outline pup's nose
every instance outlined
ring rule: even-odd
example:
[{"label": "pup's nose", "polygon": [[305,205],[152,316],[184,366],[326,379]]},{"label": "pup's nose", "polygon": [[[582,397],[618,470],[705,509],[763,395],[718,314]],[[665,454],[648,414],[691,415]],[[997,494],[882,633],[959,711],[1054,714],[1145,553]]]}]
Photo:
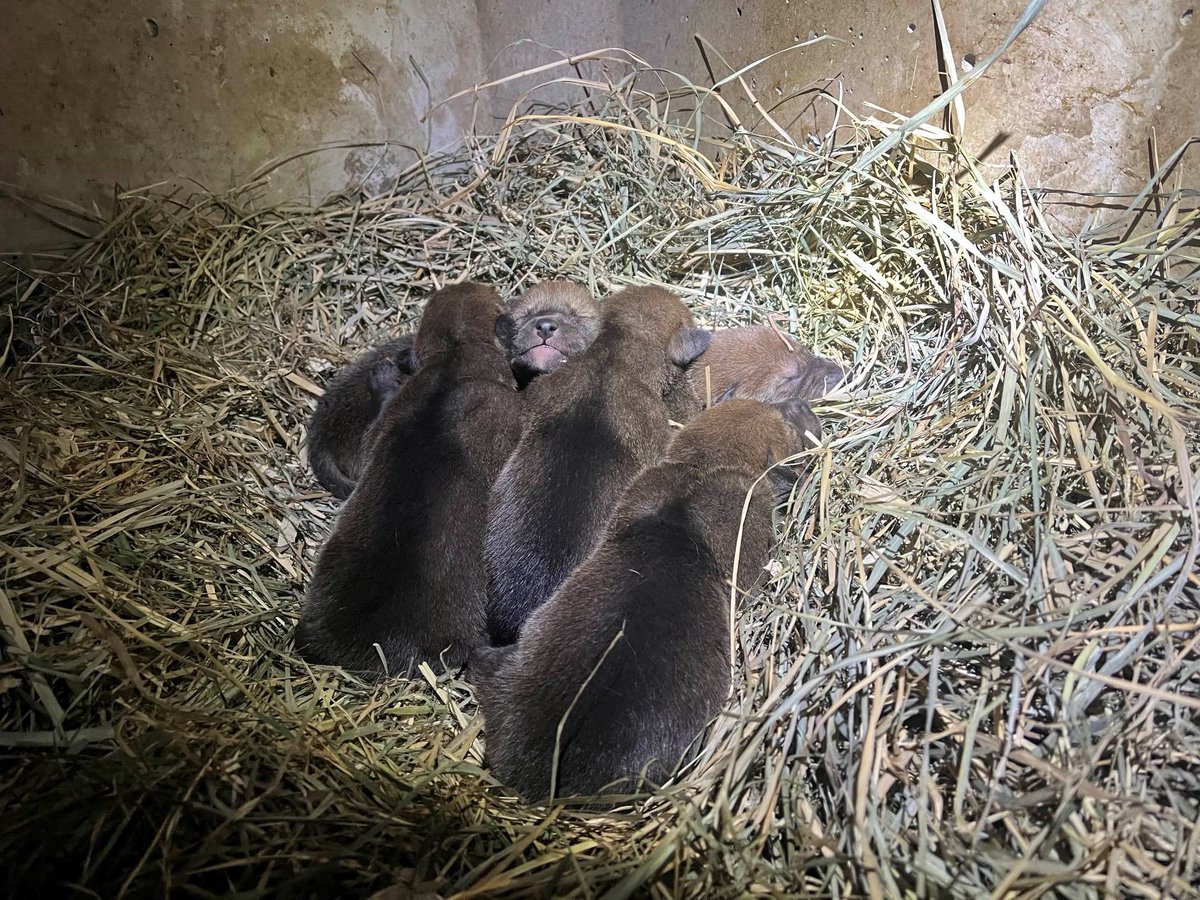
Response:
[{"label": "pup's nose", "polygon": [[545,340],[557,330],[557,324],[551,319],[539,319],[535,324],[535,328],[538,334]]}]

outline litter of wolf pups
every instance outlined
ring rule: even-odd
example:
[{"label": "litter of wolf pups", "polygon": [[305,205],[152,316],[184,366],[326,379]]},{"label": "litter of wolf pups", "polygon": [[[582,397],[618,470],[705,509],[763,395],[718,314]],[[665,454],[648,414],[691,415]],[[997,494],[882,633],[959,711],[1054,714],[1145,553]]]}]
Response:
[{"label": "litter of wolf pups", "polygon": [[[1197,474],[1200,470],[1200,231],[1195,193],[1175,186],[1188,153],[1164,158],[1138,197],[1078,198],[1095,216],[1080,236],[1065,237],[1049,198],[1027,188],[1016,164],[985,170],[938,128],[840,116],[832,131],[794,144],[774,128],[723,128],[720,97],[609,55],[577,106],[521,115],[453,152],[421,158],[388,196],[258,208],[247,198],[129,193],[77,253],[4,275],[0,634],[0,875],[11,893],[128,895],[665,896],[823,895],[1196,896],[1200,776]],[[373,604],[403,596],[403,613],[379,620]],[[749,372],[737,359],[772,360],[770,372]]]},{"label": "litter of wolf pups", "polygon": [[[504,310],[496,291],[477,283],[446,287],[429,298],[410,351],[410,377],[370,416],[358,402],[383,365],[394,373],[397,337],[352,363],[322,398],[310,434],[319,448],[335,443],[324,431],[346,392],[361,422],[335,436],[367,458],[355,466],[363,472],[317,562],[296,638],[302,657],[376,675],[461,665],[479,686],[493,768],[523,773],[506,779],[535,801],[570,783],[570,794],[597,795],[618,784],[632,789],[652,770],[661,784],[722,703],[729,689],[730,590],[738,590],[734,561],[740,554],[750,590],[768,562],[771,510],[791,491],[783,464],[802,452],[822,429],[808,404],[843,380],[841,369],[766,328],[729,328],[717,339],[698,327],[680,298],[662,288],[629,288],[597,304],[580,285],[557,281],[537,284]],[[532,359],[540,376],[520,393],[512,367],[525,369]],[[714,388],[714,368],[716,410],[703,411],[699,386]],[[770,473],[745,512],[742,500]],[[669,423],[687,422],[673,439]],[[332,468],[312,459],[317,474]]]}]

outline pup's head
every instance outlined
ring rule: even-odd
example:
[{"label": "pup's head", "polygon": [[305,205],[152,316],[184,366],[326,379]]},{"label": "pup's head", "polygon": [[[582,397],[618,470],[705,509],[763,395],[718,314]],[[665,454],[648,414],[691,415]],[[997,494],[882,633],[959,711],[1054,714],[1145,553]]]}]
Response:
[{"label": "pup's head", "polygon": [[707,367],[713,403],[730,399],[752,399],[770,403],[778,403],[793,399],[810,400],[824,396],[844,380],[845,372],[833,361],[816,355],[801,345],[795,337],[781,335],[768,326],[743,326],[715,331],[708,350],[694,368],[691,377],[703,396],[706,390],[705,371]]},{"label": "pup's head", "polygon": [[633,349],[639,361],[652,368],[655,380],[673,418],[683,421],[691,418],[699,409],[700,397],[685,376],[709,346],[711,332],[695,326],[691,312],[679,297],[667,290],[654,287],[627,288],[605,300],[603,305],[602,328],[618,343]]},{"label": "pup's head", "polygon": [[[821,435],[821,423],[805,400],[793,400],[772,404],[751,400],[734,399],[705,410],[676,435],[667,453],[667,460],[708,468],[734,466],[750,472],[761,472],[780,462],[815,446]],[[777,466],[771,470],[771,482],[785,493],[803,472],[803,466]]]},{"label": "pup's head", "polygon": [[594,298],[583,286],[564,280],[554,280],[537,284],[510,302],[495,321],[495,333],[508,354],[513,369],[524,380],[556,370],[569,358],[589,346],[598,333],[600,323],[599,308]]},{"label": "pup's head", "polygon": [[375,361],[367,368],[366,386],[376,405],[381,406],[388,399],[397,392],[404,377],[395,359],[391,358],[383,358]]},{"label": "pup's head", "polygon": [[417,368],[413,352],[414,336],[404,335],[371,350],[363,359],[366,372],[365,384],[377,407],[381,407],[400,387],[407,378],[414,374]]},{"label": "pup's head", "polygon": [[424,366],[432,356],[457,349],[466,344],[484,344],[496,348],[495,323],[501,307],[501,299],[493,288],[478,283],[467,282],[457,285],[448,286],[431,295],[423,312],[413,348],[413,361],[416,366]]},{"label": "pup's head", "polygon": [[683,367],[690,365],[708,348],[711,332],[696,327],[691,312],[679,297],[668,290],[655,287],[630,287],[604,300],[602,312],[602,325],[605,330],[615,332],[621,340],[660,344],[672,365]]}]

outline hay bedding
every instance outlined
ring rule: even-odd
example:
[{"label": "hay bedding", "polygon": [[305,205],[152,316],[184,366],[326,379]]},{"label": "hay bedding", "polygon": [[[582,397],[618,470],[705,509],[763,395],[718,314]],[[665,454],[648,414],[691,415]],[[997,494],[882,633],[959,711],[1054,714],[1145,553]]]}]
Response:
[{"label": "hay bedding", "polygon": [[[9,894],[186,895],[410,895],[734,896],[749,893],[896,896],[1195,896],[1200,870],[1200,579],[1197,575],[1200,344],[1196,194],[1155,182],[1105,229],[1060,239],[1015,168],[991,183],[936,130],[925,127],[863,165],[884,128],[847,119],[813,148],[681,120],[680,108],[720,101],[633,71],[622,82],[594,83],[578,108],[523,117],[449,155],[421,160],[388,197],[253,211],[245,195],[183,199],[128,193],[102,232],[49,274],[9,272],[4,382],[0,704],[0,868]],[[369,341],[410,325],[429,289],[467,274],[513,290],[554,274],[581,280],[598,292],[647,281],[680,289],[702,319],[720,326],[782,313],[801,340],[854,366],[850,393],[819,408],[828,430],[814,472],[791,503],[767,590],[741,600],[735,695],[679,786],[613,815],[529,808],[489,782],[470,685],[446,676],[364,685],[335,670],[308,670],[289,647],[306,577],[338,506],[314,482],[302,455],[304,427],[322,378]]]}]

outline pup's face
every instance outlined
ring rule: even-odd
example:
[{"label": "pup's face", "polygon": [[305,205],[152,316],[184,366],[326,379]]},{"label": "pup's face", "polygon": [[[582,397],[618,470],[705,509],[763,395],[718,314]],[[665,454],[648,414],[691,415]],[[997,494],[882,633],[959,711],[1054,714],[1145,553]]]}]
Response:
[{"label": "pup's face", "polygon": [[844,380],[846,374],[839,365],[828,359],[816,356],[799,347],[797,352],[792,353],[787,363],[771,382],[766,400],[777,403],[789,400],[812,400],[826,395]]},{"label": "pup's face", "polygon": [[593,341],[599,329],[599,311],[595,300],[584,287],[567,281],[550,281],[536,285],[514,300],[496,320],[496,334],[507,351],[513,368],[528,378],[554,371],[572,356],[587,348]]},{"label": "pup's face", "polygon": [[828,359],[817,356],[799,344],[795,337],[784,337],[767,326],[743,326],[715,332],[708,350],[698,364],[698,378],[703,378],[703,368],[708,366],[713,400],[736,399],[753,399],[770,403],[781,403],[792,399],[810,400],[825,396],[843,381],[845,374],[839,365]]}]

